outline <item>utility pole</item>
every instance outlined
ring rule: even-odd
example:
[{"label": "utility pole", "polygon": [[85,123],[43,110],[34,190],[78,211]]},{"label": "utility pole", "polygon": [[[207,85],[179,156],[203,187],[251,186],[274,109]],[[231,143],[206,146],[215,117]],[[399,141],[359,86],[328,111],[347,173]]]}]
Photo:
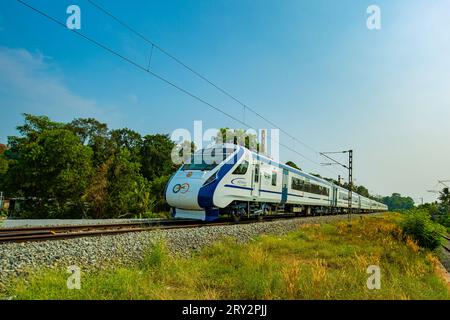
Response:
[{"label": "utility pole", "polygon": [[421,203],[423,206],[424,202],[424,197],[418,197],[416,198],[411,198],[415,201],[413,202],[416,202],[416,200],[421,200]]},{"label": "utility pole", "polygon": [[353,180],[353,150],[349,150],[348,152],[349,156],[349,163],[348,167],[349,175],[349,194],[348,198],[349,198],[348,204],[349,208],[349,218],[348,216],[349,222],[351,222],[352,206],[352,200]]},{"label": "utility pole", "polygon": [[[339,165],[347,169],[348,171],[348,219],[349,223],[351,223],[352,205],[352,200],[353,178],[353,150],[345,150],[347,151],[329,152],[324,152],[319,154],[321,155],[332,161],[332,163],[322,163],[322,165]],[[348,165],[343,164],[334,159],[327,155],[328,154],[345,154],[343,153],[348,153],[349,157],[348,161]]]},{"label": "utility pole", "polygon": [[4,196],[3,198],[3,193],[1,190],[0,195],[0,210],[4,209],[3,208],[3,204]]}]

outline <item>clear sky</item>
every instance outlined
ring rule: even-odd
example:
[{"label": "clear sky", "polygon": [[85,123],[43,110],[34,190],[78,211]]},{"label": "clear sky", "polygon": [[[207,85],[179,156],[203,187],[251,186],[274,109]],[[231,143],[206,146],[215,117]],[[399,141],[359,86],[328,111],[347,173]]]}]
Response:
[{"label": "clear sky", "polygon": [[[161,0],[157,1],[119,0],[114,1],[94,0],[142,33],[290,133],[320,152],[354,148],[356,183],[365,185],[375,194],[387,195],[393,192],[433,200],[433,195],[425,191],[434,187],[439,179],[450,179],[450,2],[445,0],[425,1],[387,1],[215,0]],[[142,133],[169,133],[178,128],[193,130],[193,120],[202,120],[204,128],[241,128],[239,124],[51,22],[33,12],[15,0],[2,0],[0,4],[0,143],[6,143],[8,135],[16,134],[15,127],[22,122],[21,113],[47,115],[56,121],[68,121],[77,117],[94,117],[114,128],[128,127]],[[64,22],[67,18],[66,9],[72,3],[81,7],[82,25],[81,32],[93,37],[143,65],[147,65],[150,52],[149,45],[100,12],[85,0],[26,0],[31,4]],[[153,70],[239,118],[243,118],[242,107],[204,83],[159,52],[155,51],[151,62]],[[281,160],[292,160],[305,170],[336,178],[335,173],[346,174],[342,169],[320,167],[281,147]],[[377,4],[381,10],[381,30],[367,30],[367,6]],[[325,161],[306,148],[281,134],[281,141],[318,162]],[[268,124],[247,113],[245,121],[257,128],[271,128]]]}]

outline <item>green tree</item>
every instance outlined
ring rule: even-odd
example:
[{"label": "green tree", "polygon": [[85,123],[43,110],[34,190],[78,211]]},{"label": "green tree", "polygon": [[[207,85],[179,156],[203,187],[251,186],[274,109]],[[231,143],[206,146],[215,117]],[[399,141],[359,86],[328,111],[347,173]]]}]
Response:
[{"label": "green tree", "polygon": [[93,151],[93,164],[95,167],[99,166],[110,158],[115,149],[112,139],[110,139],[107,125],[92,118],[85,119],[81,118],[77,118],[65,126],[65,127],[70,130],[78,136],[82,144],[90,147]]},{"label": "green tree", "polygon": [[287,165],[294,168],[299,170],[301,171],[303,170],[294,163],[295,162],[289,161],[285,163],[287,164],[285,165]]},{"label": "green tree", "polygon": [[423,211],[427,211],[430,215],[432,217],[439,215],[439,206],[437,202],[433,202],[435,203],[427,203],[421,204],[417,206],[417,209]]},{"label": "green tree", "polygon": [[6,176],[9,166],[9,162],[8,160],[3,153],[1,154],[0,155],[0,191],[5,191],[6,183],[5,185],[5,180]]},{"label": "green tree", "polygon": [[243,146],[251,150],[255,151],[259,151],[259,145],[257,137],[255,134],[248,133],[242,129],[237,129],[233,130],[228,128],[221,128],[218,132],[215,140],[218,143],[229,143]]},{"label": "green tree", "polygon": [[141,135],[137,132],[127,128],[122,128],[124,129],[116,129],[111,131],[110,134],[112,140],[115,144],[117,148],[126,148],[130,150],[131,151],[138,149],[142,146],[142,139]]},{"label": "green tree", "polygon": [[440,202],[441,210],[447,214],[449,214],[450,212],[450,195],[449,188],[446,187],[440,192],[439,197]]},{"label": "green tree", "polygon": [[118,152],[112,159],[108,172],[108,211],[110,216],[116,218],[121,218],[132,215],[145,213],[149,208],[151,200],[150,197],[150,183],[140,173],[140,164],[132,161],[131,153],[126,147]]},{"label": "green tree", "polygon": [[0,154],[0,178],[3,174],[4,175],[7,173],[9,165],[8,159],[3,155],[5,154]]},{"label": "green tree", "polygon": [[163,175],[165,176],[158,177],[154,179],[151,183],[151,192],[155,197],[152,207],[152,210],[155,212],[168,211],[170,208],[166,202],[165,199],[165,193],[166,187],[170,179],[171,175]]},{"label": "green tree", "polygon": [[81,198],[89,182],[92,171],[91,161],[92,151],[89,147],[83,146],[78,138],[69,130],[56,128],[50,129],[43,129],[37,130],[18,130],[26,135],[22,137],[11,137],[13,151],[20,155],[18,159],[10,160],[7,178],[8,191],[38,201],[33,214],[42,217],[58,217],[67,213],[71,215],[81,215],[83,211]]},{"label": "green tree", "polygon": [[108,218],[108,184],[109,186],[108,178],[108,174],[112,161],[110,158],[98,167],[93,175],[90,183],[83,197],[83,198],[89,205],[89,214],[91,218],[101,219],[102,218]]},{"label": "green tree", "polygon": [[179,158],[184,163],[186,163],[192,156],[195,152],[197,148],[194,142],[185,140],[181,143],[177,145],[173,151],[175,154],[175,156]]},{"label": "green tree", "polygon": [[27,143],[36,140],[43,131],[53,129],[62,128],[62,125],[63,124],[51,121],[48,117],[44,116],[36,116],[24,113],[26,114],[23,114],[25,123],[21,126],[17,126],[16,128],[19,132],[21,136],[14,136],[8,137],[8,144],[13,154],[17,150],[18,146],[22,143]]},{"label": "green tree", "polygon": [[142,147],[142,138],[140,134],[132,130],[127,128],[117,129],[111,131],[110,134],[111,140],[114,145],[116,152],[120,150],[125,148],[129,150],[132,162],[141,162],[140,156],[140,152]]},{"label": "green tree", "polygon": [[434,220],[447,227],[450,227],[450,195],[449,188],[445,187],[440,193],[438,198],[440,202],[438,206],[437,214],[436,212],[433,216]]},{"label": "green tree", "polygon": [[390,211],[401,210],[408,210],[414,208],[414,200],[410,197],[403,197],[398,193],[393,193],[389,198],[389,196],[382,198],[382,202],[388,206]]},{"label": "green tree", "polygon": [[446,233],[446,229],[441,225],[437,223],[432,221],[430,218],[429,212],[415,209],[413,210],[406,211],[402,218],[399,222],[404,235],[412,237],[420,246],[431,250],[435,250],[440,248],[444,241],[443,237]]},{"label": "green tree", "polygon": [[143,176],[150,181],[152,181],[159,177],[169,175],[176,171],[179,166],[175,165],[172,161],[171,156],[172,151],[176,144],[170,139],[168,135],[157,134],[155,135],[146,135],[144,138],[140,153],[141,161],[141,171]]},{"label": "green tree", "polygon": [[370,196],[370,194],[367,188],[361,185],[359,186],[357,186],[356,191],[359,195],[369,198]]}]

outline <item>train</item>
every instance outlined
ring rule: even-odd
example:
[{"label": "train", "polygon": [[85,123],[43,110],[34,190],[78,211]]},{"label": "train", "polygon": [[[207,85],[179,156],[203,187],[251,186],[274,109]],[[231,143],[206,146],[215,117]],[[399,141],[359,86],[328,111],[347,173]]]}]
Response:
[{"label": "train", "polygon": [[[243,217],[260,217],[276,214],[310,215],[329,214],[340,214],[349,212],[349,191],[341,186],[274,160],[266,156],[248,149],[243,146],[225,143],[212,146],[195,152],[188,163],[183,164],[170,179],[165,190],[165,198],[171,209],[171,214],[175,218],[193,219],[207,221],[213,221],[224,215],[229,216],[238,221]],[[387,211],[387,206],[374,200],[352,192],[351,197],[353,211],[364,213]]]}]

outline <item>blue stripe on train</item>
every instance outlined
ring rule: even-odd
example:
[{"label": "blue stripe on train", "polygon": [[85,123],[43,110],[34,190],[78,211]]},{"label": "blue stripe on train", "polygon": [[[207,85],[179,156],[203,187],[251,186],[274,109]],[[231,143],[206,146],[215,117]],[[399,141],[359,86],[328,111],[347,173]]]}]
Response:
[{"label": "blue stripe on train", "polygon": [[252,188],[239,186],[227,184],[226,183],[225,187],[232,188],[240,189],[249,190],[251,191],[255,189]]},{"label": "blue stripe on train", "polygon": [[219,170],[217,174],[217,178],[211,183],[207,185],[200,188],[198,196],[198,202],[199,206],[207,210],[208,211],[214,207],[213,198],[214,193],[219,183],[225,176],[234,166],[242,157],[244,154],[244,149],[240,147],[238,153],[228,160]]}]

